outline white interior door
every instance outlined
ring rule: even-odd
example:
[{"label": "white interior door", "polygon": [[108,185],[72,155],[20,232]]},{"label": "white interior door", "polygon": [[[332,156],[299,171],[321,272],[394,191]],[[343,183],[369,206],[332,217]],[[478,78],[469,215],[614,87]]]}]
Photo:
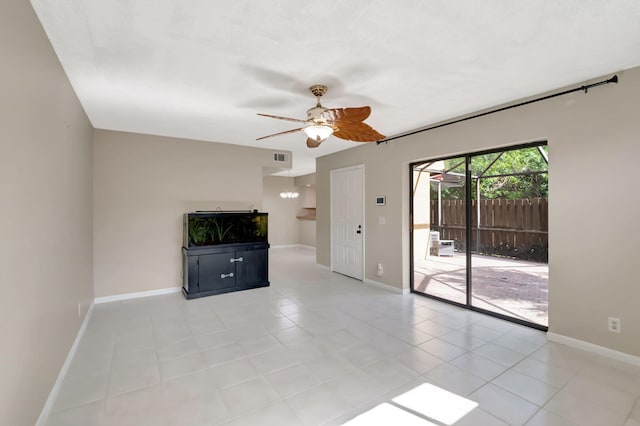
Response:
[{"label": "white interior door", "polygon": [[364,278],[364,165],[331,171],[331,242],[332,270],[339,273],[361,280]]}]

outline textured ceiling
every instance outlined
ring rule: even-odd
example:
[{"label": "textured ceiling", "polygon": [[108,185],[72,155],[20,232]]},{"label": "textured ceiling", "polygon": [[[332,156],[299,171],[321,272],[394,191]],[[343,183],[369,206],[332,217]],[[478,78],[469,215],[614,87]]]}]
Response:
[{"label": "textured ceiling", "polygon": [[254,1],[170,0],[31,0],[34,7],[94,127],[108,129],[289,150],[293,151],[293,176],[315,171],[315,157],[358,145],[332,137],[318,149],[307,149],[302,132],[256,142],[257,137],[298,127],[293,123],[256,116],[258,112],[302,118],[315,101],[307,87],[318,82],[330,86],[322,102],[325,107],[372,106],[372,115],[365,121],[383,134],[391,136],[469,112],[640,65],[640,0],[487,0],[483,1],[369,0],[306,2],[291,0]]}]

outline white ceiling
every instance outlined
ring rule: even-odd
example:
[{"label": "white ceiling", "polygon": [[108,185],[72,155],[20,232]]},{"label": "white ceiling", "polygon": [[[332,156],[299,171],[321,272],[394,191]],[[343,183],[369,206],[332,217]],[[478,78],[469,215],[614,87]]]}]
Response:
[{"label": "white ceiling", "polygon": [[34,7],[94,127],[108,129],[289,150],[293,151],[293,176],[315,171],[315,158],[358,145],[332,137],[318,149],[307,149],[302,132],[256,142],[255,138],[300,126],[294,123],[256,116],[257,112],[301,118],[316,101],[307,88],[316,82],[330,86],[322,101],[325,107],[372,106],[372,113],[366,122],[383,134],[391,136],[480,109],[640,65],[640,0],[460,0],[351,0],[347,1],[245,0],[31,0]]}]

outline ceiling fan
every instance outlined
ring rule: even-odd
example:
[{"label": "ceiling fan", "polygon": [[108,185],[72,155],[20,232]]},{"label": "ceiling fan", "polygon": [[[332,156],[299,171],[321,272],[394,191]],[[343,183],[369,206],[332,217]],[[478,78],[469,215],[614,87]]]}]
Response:
[{"label": "ceiling fan", "polygon": [[331,135],[343,139],[358,142],[376,142],[386,137],[363,122],[370,114],[371,110],[369,106],[350,108],[340,108],[328,109],[323,107],[320,102],[320,98],[327,92],[327,85],[313,85],[309,89],[317,99],[317,105],[307,110],[307,120],[258,113],[258,115],[277,119],[304,123],[303,127],[285,131],[258,138],[255,140],[260,140],[279,135],[303,131],[307,137],[306,145],[310,148],[316,148]]}]

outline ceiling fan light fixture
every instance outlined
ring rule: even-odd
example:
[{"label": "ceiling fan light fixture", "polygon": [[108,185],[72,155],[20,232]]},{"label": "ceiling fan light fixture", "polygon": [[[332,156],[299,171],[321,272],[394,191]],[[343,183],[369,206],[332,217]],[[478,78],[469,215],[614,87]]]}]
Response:
[{"label": "ceiling fan light fixture", "polygon": [[307,137],[317,141],[323,141],[333,134],[334,131],[332,127],[325,125],[311,125],[304,128],[303,130]]},{"label": "ceiling fan light fixture", "polygon": [[320,98],[327,92],[327,87],[323,85],[314,85],[309,88],[313,94],[318,100],[315,106],[307,110],[307,119],[303,120],[295,118],[258,113],[258,115],[288,121],[304,123],[302,127],[265,136],[255,139],[260,140],[275,136],[303,131],[307,137],[306,144],[307,148],[317,148],[332,135],[337,138],[357,142],[379,142],[386,137],[362,121],[369,117],[371,110],[369,106],[346,108],[339,108],[327,109],[321,105]]}]

